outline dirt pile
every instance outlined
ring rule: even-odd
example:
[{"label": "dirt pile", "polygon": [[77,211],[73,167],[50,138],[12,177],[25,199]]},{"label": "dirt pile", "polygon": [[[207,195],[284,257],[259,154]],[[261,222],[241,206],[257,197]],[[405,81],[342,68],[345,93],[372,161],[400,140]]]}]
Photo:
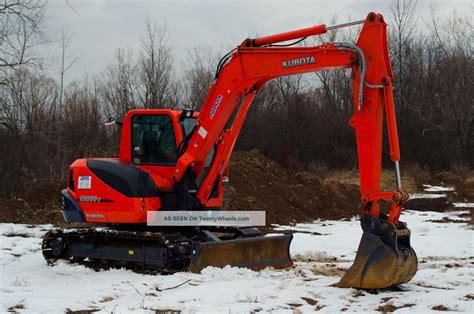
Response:
[{"label": "dirt pile", "polygon": [[449,200],[448,202],[448,197],[438,197],[436,198],[416,198],[410,199],[405,203],[404,208],[409,210],[422,211],[430,211],[443,212],[449,210],[453,210],[453,205]]},{"label": "dirt pile", "polygon": [[323,182],[314,175],[308,172],[292,173],[287,171],[275,162],[266,158],[256,150],[248,152],[234,152],[230,164],[229,184],[224,188],[224,207],[228,210],[266,210],[267,224],[284,224],[309,221],[316,219],[335,219],[348,218],[359,213],[359,188],[353,184],[345,184],[334,182]]},{"label": "dirt pile", "polygon": [[443,172],[436,173],[433,177],[435,183],[439,183],[442,185],[454,186],[458,199],[455,199],[461,201],[465,199],[474,199],[474,171],[466,171],[462,173],[456,173],[443,171]]},{"label": "dirt pile", "polygon": [[57,224],[62,224],[64,223],[62,214],[60,210],[60,192],[67,184],[62,181],[51,181],[47,181],[35,182],[30,184],[25,189],[26,192],[21,195],[5,199],[0,199],[0,222],[35,224],[42,224],[46,223]]}]

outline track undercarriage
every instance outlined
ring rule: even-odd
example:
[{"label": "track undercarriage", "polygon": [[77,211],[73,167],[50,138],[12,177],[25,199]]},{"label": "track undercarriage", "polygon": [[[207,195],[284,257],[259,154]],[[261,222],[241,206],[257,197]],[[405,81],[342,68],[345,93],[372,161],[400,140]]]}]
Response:
[{"label": "track undercarriage", "polygon": [[240,266],[255,269],[260,269],[270,266],[277,268],[284,268],[292,265],[289,253],[289,248],[292,235],[283,235],[268,237],[263,237],[257,228],[210,228],[206,229],[194,227],[193,228],[141,230],[135,227],[127,229],[122,226],[118,228],[53,230],[47,233],[43,240],[42,248],[43,254],[48,263],[52,264],[59,259],[82,263],[93,268],[125,267],[137,271],[168,273],[188,270],[192,272],[198,272],[208,266],[222,267],[226,265]]}]

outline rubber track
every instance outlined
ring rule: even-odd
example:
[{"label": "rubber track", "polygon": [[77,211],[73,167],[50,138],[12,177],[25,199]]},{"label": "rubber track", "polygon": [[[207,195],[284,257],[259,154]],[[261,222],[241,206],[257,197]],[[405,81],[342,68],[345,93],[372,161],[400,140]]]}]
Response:
[{"label": "rubber track", "polygon": [[[112,229],[106,230],[89,229],[72,229],[54,230],[47,232],[43,239],[42,248],[43,255],[49,265],[54,265],[58,259],[66,260],[70,262],[81,264],[96,270],[114,268],[118,267],[132,270],[141,273],[173,272],[185,269],[189,263],[191,243],[184,235],[178,232],[168,232],[132,231],[114,230]],[[111,259],[87,259],[71,256],[66,249],[61,255],[57,256],[53,254],[51,245],[54,239],[61,237],[67,241],[72,238],[82,238],[93,242],[113,238],[118,241],[139,240],[152,242],[157,244],[157,247],[167,248],[169,253],[168,263],[174,265],[179,265],[176,269],[156,270],[152,270],[146,267],[144,263],[118,261]]]}]

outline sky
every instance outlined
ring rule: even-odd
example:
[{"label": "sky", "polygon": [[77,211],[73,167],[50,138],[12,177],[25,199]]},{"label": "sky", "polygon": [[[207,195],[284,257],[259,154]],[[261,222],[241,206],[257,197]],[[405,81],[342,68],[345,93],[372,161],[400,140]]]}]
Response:
[{"label": "sky", "polygon": [[[144,21],[148,18],[160,24],[165,23],[173,48],[174,61],[178,69],[186,60],[189,51],[197,46],[211,47],[217,51],[223,51],[236,46],[245,38],[276,33],[323,23],[328,24],[335,15],[340,22],[364,19],[368,12],[372,11],[383,14],[387,18],[390,14],[390,0],[329,0],[295,1],[243,0],[237,1],[199,0],[151,1],[96,0],[83,1],[49,0],[46,13],[45,34],[54,41],[40,50],[47,59],[60,56],[59,40],[62,30],[66,29],[72,36],[68,54],[71,60],[78,58],[67,75],[67,80],[79,79],[86,74],[91,75],[97,74],[113,61],[116,48],[130,48],[137,56],[140,43],[139,37],[144,28]],[[455,11],[474,13],[474,7],[470,0],[436,0],[437,12],[444,13]],[[418,0],[417,11],[420,19],[429,17],[431,0]],[[58,72],[52,62],[48,69],[52,74]]]}]

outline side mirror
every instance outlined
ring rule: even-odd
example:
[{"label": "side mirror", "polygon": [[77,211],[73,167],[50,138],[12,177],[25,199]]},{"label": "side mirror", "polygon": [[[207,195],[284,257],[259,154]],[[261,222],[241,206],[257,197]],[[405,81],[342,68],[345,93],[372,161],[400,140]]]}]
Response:
[{"label": "side mirror", "polygon": [[187,118],[189,118],[193,117],[194,111],[195,110],[189,109],[183,109],[181,115],[180,114],[180,119],[181,121]]},{"label": "side mirror", "polygon": [[116,118],[110,117],[105,121],[104,120],[104,125],[109,126],[116,124],[120,126],[124,125],[123,124],[123,123],[116,120],[114,119]]}]

